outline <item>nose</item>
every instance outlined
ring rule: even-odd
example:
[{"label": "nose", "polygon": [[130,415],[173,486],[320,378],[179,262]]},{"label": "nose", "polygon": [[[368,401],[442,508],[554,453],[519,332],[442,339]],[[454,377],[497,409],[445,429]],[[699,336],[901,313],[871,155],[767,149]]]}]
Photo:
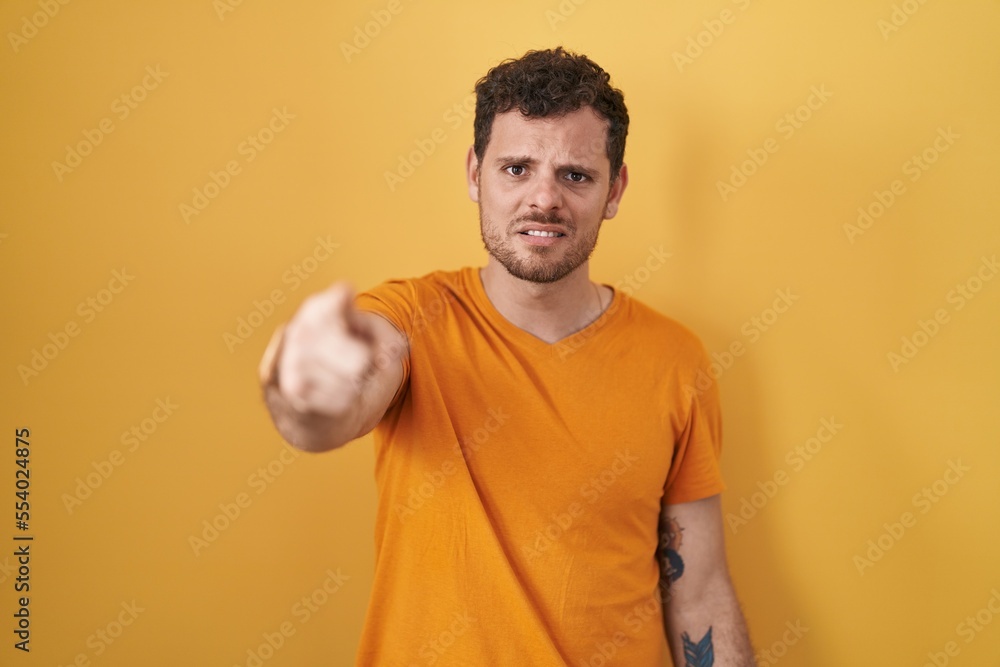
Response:
[{"label": "nose", "polygon": [[533,183],[528,202],[532,209],[545,213],[558,210],[563,206],[562,191],[555,174],[547,173],[538,173]]}]

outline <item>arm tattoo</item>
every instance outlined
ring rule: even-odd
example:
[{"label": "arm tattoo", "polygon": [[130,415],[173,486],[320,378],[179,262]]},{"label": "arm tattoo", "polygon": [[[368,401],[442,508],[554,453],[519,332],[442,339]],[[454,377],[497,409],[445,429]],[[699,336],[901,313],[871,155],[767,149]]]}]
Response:
[{"label": "arm tattoo", "polygon": [[661,576],[663,584],[668,586],[681,577],[684,571],[684,563],[679,553],[683,530],[675,518],[667,517],[661,526]]},{"label": "arm tattoo", "polygon": [[697,643],[692,642],[689,636],[686,632],[682,634],[682,638],[685,658],[685,667],[711,667],[714,663],[714,653],[712,641],[712,628],[710,626],[705,636]]}]

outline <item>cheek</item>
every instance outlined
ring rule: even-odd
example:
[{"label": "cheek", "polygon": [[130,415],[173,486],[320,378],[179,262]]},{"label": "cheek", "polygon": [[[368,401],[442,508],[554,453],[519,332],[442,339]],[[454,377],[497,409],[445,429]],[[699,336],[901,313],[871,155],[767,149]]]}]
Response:
[{"label": "cheek", "polygon": [[606,208],[604,199],[594,198],[589,198],[585,201],[579,201],[574,205],[570,207],[573,218],[580,223],[592,223],[600,221],[603,217]]},{"label": "cheek", "polygon": [[516,208],[516,200],[508,195],[503,193],[499,193],[496,189],[489,189],[486,191],[480,190],[480,203],[485,211],[493,217],[508,215],[509,211]]}]

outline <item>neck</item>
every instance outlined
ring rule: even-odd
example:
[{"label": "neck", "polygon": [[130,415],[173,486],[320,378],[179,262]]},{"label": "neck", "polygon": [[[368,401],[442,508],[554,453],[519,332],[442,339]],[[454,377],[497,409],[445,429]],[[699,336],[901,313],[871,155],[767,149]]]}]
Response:
[{"label": "neck", "polygon": [[491,256],[487,265],[479,271],[486,295],[500,314],[514,325],[548,343],[554,343],[584,328],[599,317],[610,302],[610,289],[590,282],[588,262],[584,263],[570,274],[554,283],[534,283],[514,277]]}]

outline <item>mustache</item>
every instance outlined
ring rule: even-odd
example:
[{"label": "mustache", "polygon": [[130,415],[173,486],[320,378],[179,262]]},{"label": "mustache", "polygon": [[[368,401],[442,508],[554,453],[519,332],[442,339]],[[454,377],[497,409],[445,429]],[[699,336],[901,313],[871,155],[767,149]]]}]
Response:
[{"label": "mustache", "polygon": [[514,221],[514,225],[525,222],[533,222],[541,224],[545,224],[560,225],[569,228],[568,223],[556,213],[552,212],[548,213],[536,212],[532,212],[519,218]]}]

